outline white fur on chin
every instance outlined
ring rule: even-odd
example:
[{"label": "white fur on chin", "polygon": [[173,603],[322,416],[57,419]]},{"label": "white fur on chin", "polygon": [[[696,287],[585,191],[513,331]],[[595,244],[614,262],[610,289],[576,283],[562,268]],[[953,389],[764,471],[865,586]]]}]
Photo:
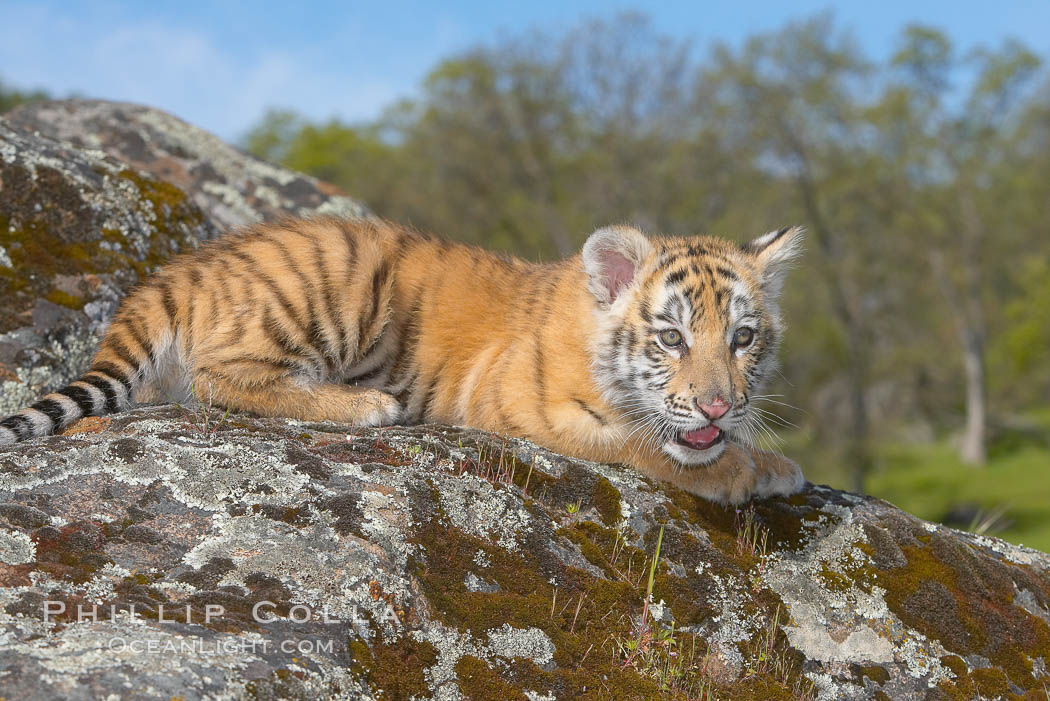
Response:
[{"label": "white fur on chin", "polygon": [[725,439],[715,445],[703,450],[695,450],[670,441],[662,446],[663,451],[682,466],[700,466],[713,463],[721,456],[725,449]]}]

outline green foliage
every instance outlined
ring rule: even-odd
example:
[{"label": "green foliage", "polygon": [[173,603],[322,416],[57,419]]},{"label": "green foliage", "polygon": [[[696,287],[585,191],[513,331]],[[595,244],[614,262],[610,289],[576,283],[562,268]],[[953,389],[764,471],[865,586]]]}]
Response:
[{"label": "green foliage", "polygon": [[4,85],[3,81],[0,81],[0,113],[6,112],[22,104],[29,102],[49,99],[49,95],[42,90],[22,91],[8,87]]},{"label": "green foliage", "polygon": [[1022,403],[1034,404],[1050,396],[1050,365],[1047,361],[1050,344],[1050,260],[1044,257],[1037,257],[1024,262],[1018,272],[1016,292],[1003,308],[1003,333],[997,337],[990,350],[990,367],[995,389],[1016,394]]}]

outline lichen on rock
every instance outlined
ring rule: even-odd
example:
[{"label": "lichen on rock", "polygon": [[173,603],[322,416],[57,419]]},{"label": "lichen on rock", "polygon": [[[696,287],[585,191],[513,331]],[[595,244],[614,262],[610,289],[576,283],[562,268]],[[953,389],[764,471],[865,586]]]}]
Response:
[{"label": "lichen on rock", "polygon": [[[168,698],[176,687],[184,698],[693,698],[700,687],[720,698],[964,698],[1041,690],[1050,653],[1050,557],[922,522],[882,502],[815,486],[793,498],[762,501],[740,510],[714,505],[643,478],[628,468],[573,461],[522,441],[465,429],[430,426],[347,431],[343,426],[217,415],[161,406],[139,408],[102,425],[0,450],[0,646],[0,693],[27,698],[90,696],[127,685],[155,690],[142,698]],[[567,510],[564,496],[604,480],[615,488],[622,518],[610,528],[597,503]],[[661,527],[661,549],[645,623],[646,579]],[[518,473],[518,466],[532,466],[527,491]]]}]

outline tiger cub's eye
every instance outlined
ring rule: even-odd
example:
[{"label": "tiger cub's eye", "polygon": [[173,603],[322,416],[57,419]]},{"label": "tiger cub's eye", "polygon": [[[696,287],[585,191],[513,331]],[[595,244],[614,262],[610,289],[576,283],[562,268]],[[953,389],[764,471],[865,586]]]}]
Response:
[{"label": "tiger cub's eye", "polygon": [[733,338],[733,345],[737,348],[747,348],[753,341],[755,336],[753,329],[746,327],[737,328]]},{"label": "tiger cub's eye", "polygon": [[669,348],[673,348],[679,346],[683,341],[681,333],[674,329],[667,329],[659,333],[659,339],[663,345]]}]

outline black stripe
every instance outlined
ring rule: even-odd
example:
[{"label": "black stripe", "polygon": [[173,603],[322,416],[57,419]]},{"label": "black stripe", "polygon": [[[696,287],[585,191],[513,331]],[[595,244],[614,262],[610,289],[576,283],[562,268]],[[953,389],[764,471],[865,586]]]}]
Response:
[{"label": "black stripe", "polygon": [[306,317],[309,321],[304,327],[305,334],[309,343],[323,356],[328,356],[328,342],[320,325],[314,304],[316,294],[311,280],[298,265],[287,246],[281,241],[270,236],[265,241],[278,248],[288,267],[298,279],[302,288],[301,292],[307,306]]},{"label": "black stripe", "polygon": [[410,368],[415,358],[416,349],[421,331],[421,311],[424,301],[434,286],[434,279],[430,278],[427,286],[418,290],[412,302],[407,319],[398,338],[398,348],[395,356],[396,360],[390,374],[390,384],[400,384],[406,369]]},{"label": "black stripe", "polygon": [[115,354],[124,362],[129,366],[131,372],[134,373],[138,368],[139,362],[131,353],[127,346],[117,337],[110,335],[104,340],[102,345]]},{"label": "black stripe", "polygon": [[[226,259],[220,258],[219,263],[222,268],[223,274],[219,276],[220,283],[224,299],[229,300],[233,299],[229,283],[229,279],[244,280],[244,277],[235,273]],[[234,314],[233,319],[234,327],[227,336],[238,343],[245,334],[245,325],[241,314]],[[249,293],[246,299],[239,300],[246,304],[247,308],[252,309],[257,308],[257,304],[253,296]],[[250,289],[249,285],[245,283],[245,289]]]},{"label": "black stripe", "polygon": [[389,261],[384,260],[374,272],[371,282],[372,296],[370,312],[367,316],[360,316],[359,323],[358,350],[360,352],[366,337],[366,331],[370,330],[374,324],[375,319],[378,314],[379,299],[382,288],[385,284],[390,272],[390,265]]},{"label": "black stripe", "polygon": [[109,376],[121,383],[130,395],[132,388],[132,384],[126,372],[114,364],[103,361],[92,363],[91,372],[98,372]]},{"label": "black stripe", "polygon": [[231,255],[244,262],[253,273],[255,279],[262,281],[274,296],[290,320],[297,325],[306,336],[305,328],[302,323],[298,312],[295,307],[281,290],[275,280],[268,274],[260,270],[261,266],[258,260],[243,251],[231,250]]},{"label": "black stripe", "polygon": [[537,411],[548,430],[554,430],[546,411],[547,395],[545,369],[546,358],[543,348],[542,333],[550,314],[552,303],[548,298],[548,304],[542,316],[537,322],[534,340],[533,375],[537,390]]},{"label": "black stripe", "polygon": [[757,245],[755,241],[751,241],[744,244],[741,247],[744,251],[752,254],[760,252],[776,241],[789,231],[792,227],[785,227],[780,229],[779,229],[773,237],[763,245]]},{"label": "black stripe", "polygon": [[608,422],[604,417],[579,398],[573,397],[573,401],[583,410],[603,426],[607,426]]},{"label": "black stripe", "polygon": [[30,419],[20,414],[15,414],[0,421],[0,427],[8,428],[16,434],[16,439],[20,441],[33,436],[33,425]]},{"label": "black stripe", "polygon": [[196,289],[194,292],[188,295],[186,305],[186,318],[183,326],[184,334],[183,343],[185,348],[189,349],[193,347],[194,318],[195,312],[195,307],[194,296]]},{"label": "black stripe", "polygon": [[145,328],[145,324],[137,314],[136,316],[122,318],[118,320],[123,323],[131,337],[149,359],[156,362],[156,350],[146,334],[139,328],[138,323],[142,323]]},{"label": "black stripe", "polygon": [[426,390],[422,395],[423,398],[419,412],[419,419],[424,422],[431,404],[433,403],[434,396],[439,379],[443,376],[447,363],[446,359],[433,374],[429,382]]},{"label": "black stripe", "polygon": [[355,235],[347,221],[340,229],[347,248],[347,254],[348,258],[352,263],[356,258],[356,240]]},{"label": "black stripe", "polygon": [[652,322],[652,316],[650,306],[650,300],[647,298],[643,298],[640,309],[640,314],[643,320],[648,324]]},{"label": "black stripe", "polygon": [[687,274],[687,269],[678,269],[668,275],[665,282],[668,285],[674,285],[684,280]]},{"label": "black stripe", "polygon": [[271,340],[286,354],[302,358],[304,361],[313,362],[311,356],[307,349],[296,341],[286,330],[282,328],[273,315],[269,307],[266,307],[263,315],[263,329]]},{"label": "black stripe", "polygon": [[337,310],[337,305],[332,287],[332,280],[325,262],[324,255],[319,243],[315,239],[313,243],[314,263],[316,268],[320,271],[322,292],[326,310],[330,323],[336,330],[338,338],[338,346],[336,355],[341,363],[345,361],[347,349],[347,332],[342,319]]},{"label": "black stripe", "polygon": [[733,271],[729,269],[722,266],[717,266],[715,270],[724,277],[729,279],[735,281],[739,279],[738,275]]},{"label": "black stripe", "polygon": [[169,283],[165,280],[158,283],[158,286],[161,292],[163,305],[168,317],[170,326],[174,327],[177,313],[177,309]]},{"label": "black stripe", "polygon": [[[318,350],[319,354],[325,359],[326,364],[331,368],[334,364],[334,359],[328,348],[328,342],[322,327],[314,309],[312,302],[308,301],[308,314],[311,321],[306,328],[306,334],[308,343],[313,347]],[[307,292],[307,298],[312,293]]]},{"label": "black stripe", "polygon": [[77,404],[84,416],[89,415],[93,412],[94,404],[94,400],[90,392],[82,387],[76,386],[68,386],[58,392],[68,397]]},{"label": "black stripe", "polygon": [[82,381],[92,385],[101,391],[104,395],[106,400],[104,407],[105,413],[116,413],[119,409],[118,399],[115,391],[110,383],[101,376],[89,374],[83,377]]},{"label": "black stripe", "polygon": [[372,379],[385,370],[389,359],[386,359],[375,368],[359,375],[346,378],[346,383],[349,384],[358,383]]},{"label": "black stripe", "polygon": [[62,427],[64,422],[66,412],[62,405],[58,401],[51,399],[43,399],[32,405],[31,408],[41,412],[47,416],[52,422],[52,430],[56,430]]}]

